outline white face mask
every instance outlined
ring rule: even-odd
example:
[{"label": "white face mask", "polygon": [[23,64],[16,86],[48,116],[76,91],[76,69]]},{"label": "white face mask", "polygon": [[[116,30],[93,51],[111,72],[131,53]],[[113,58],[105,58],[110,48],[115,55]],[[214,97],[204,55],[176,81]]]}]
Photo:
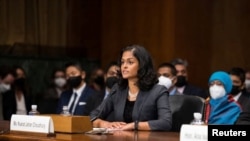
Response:
[{"label": "white face mask", "polygon": [[56,85],[56,86],[61,88],[62,87],[66,84],[66,79],[64,78],[55,78],[54,82]]},{"label": "white face mask", "polygon": [[167,77],[161,76],[158,78],[159,80],[158,84],[161,85],[165,86],[168,90],[172,85],[172,83],[171,79],[170,79]]},{"label": "white face mask", "polygon": [[11,85],[9,84],[1,83],[0,86],[0,93],[4,93],[9,90],[11,89]]},{"label": "white face mask", "polygon": [[226,95],[226,92],[223,86],[214,85],[210,87],[209,90],[211,98],[216,99],[220,98]]},{"label": "white face mask", "polygon": [[250,80],[248,79],[246,79],[245,82],[246,89],[250,89]]}]

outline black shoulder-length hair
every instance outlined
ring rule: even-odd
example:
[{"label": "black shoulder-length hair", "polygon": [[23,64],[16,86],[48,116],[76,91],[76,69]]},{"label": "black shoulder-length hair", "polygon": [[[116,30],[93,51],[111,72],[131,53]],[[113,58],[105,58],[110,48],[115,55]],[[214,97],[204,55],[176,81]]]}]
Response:
[{"label": "black shoulder-length hair", "polygon": [[[127,51],[131,51],[134,57],[137,58],[137,59],[139,63],[139,68],[137,73],[138,81],[136,84],[139,88],[140,90],[145,91],[149,90],[150,89],[157,83],[158,83],[158,78],[154,68],[153,61],[150,54],[149,53],[143,46],[138,45],[134,44],[136,45],[131,45],[127,46],[121,50],[119,59],[117,61],[119,66],[121,67],[121,61],[123,53]],[[119,83],[120,88],[125,89],[128,85],[128,81],[127,79],[123,79],[121,72],[119,71],[118,75],[119,79]]]}]

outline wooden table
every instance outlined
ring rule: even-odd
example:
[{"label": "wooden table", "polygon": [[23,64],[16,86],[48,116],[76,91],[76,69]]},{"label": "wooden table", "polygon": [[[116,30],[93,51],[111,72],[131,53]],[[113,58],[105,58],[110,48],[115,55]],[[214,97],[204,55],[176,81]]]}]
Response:
[{"label": "wooden table", "polygon": [[[8,132],[4,132],[5,133],[0,134],[0,140],[3,141],[19,141],[23,140],[28,141],[60,141],[64,140],[75,141],[164,141],[162,140],[171,141],[179,141],[179,133],[175,132],[156,132],[150,131],[152,132],[146,131],[140,131],[136,132],[132,131],[114,131],[113,134],[109,135],[98,135],[82,134],[70,134],[56,133],[55,137],[38,136],[34,135],[26,135],[16,134]],[[6,122],[0,121],[0,127],[1,131],[6,130],[4,131],[8,131],[9,127],[9,126],[8,122]],[[6,126],[4,127],[1,126]]]}]

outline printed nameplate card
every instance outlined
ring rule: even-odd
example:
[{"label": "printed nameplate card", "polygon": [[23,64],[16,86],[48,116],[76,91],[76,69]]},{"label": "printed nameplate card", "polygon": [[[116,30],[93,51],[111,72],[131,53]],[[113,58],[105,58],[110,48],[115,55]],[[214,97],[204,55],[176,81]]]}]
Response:
[{"label": "printed nameplate card", "polygon": [[208,126],[206,125],[194,125],[184,124],[181,126],[180,137],[180,141],[207,141],[208,139]]},{"label": "printed nameplate card", "polygon": [[51,118],[52,117],[46,116],[39,116],[23,115],[19,115],[13,114],[11,118],[10,126],[10,130],[13,131],[31,132],[42,133],[46,133],[46,134],[50,133],[54,133],[54,127],[53,122]]}]

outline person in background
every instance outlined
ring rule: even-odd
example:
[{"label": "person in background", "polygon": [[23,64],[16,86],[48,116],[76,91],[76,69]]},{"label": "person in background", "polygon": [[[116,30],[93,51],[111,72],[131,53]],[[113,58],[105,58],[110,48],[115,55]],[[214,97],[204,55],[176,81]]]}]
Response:
[{"label": "person in background", "polygon": [[[247,70],[245,73],[245,88],[246,92],[250,93],[250,70]],[[250,94],[249,93],[249,95],[250,95]]]},{"label": "person in background", "polygon": [[60,98],[62,92],[66,90],[66,78],[64,70],[60,68],[55,68],[52,73],[50,80],[50,84],[49,86],[42,95],[41,99],[38,104],[38,111],[42,114],[56,114],[57,107],[59,98]]},{"label": "person in background", "polygon": [[[69,112],[73,115],[89,115],[90,111],[91,111],[96,107],[91,105],[94,103],[89,102],[89,97],[94,96],[95,98],[96,94],[96,91],[89,87],[85,81],[86,75],[85,71],[79,62],[72,61],[74,62],[70,62],[66,63],[65,67],[65,71],[67,83],[69,85],[69,89],[65,90],[60,96],[57,108],[57,114],[61,113],[63,109],[63,106],[68,106]],[[88,106],[87,107],[91,109],[86,108],[86,105],[90,105]]]},{"label": "person in background", "polygon": [[236,121],[238,117],[242,110],[240,105],[235,101],[230,93],[232,89],[232,81],[229,74],[227,72],[221,71],[215,71],[210,77],[208,82],[209,86],[209,89],[210,97],[206,99],[205,103],[205,107],[204,120],[206,124],[218,124],[231,125],[235,124]]},{"label": "person in background", "polygon": [[0,120],[3,120],[3,94],[10,90],[15,78],[15,74],[12,69],[9,66],[3,65],[1,66],[0,67]]},{"label": "person in background", "polygon": [[0,94],[2,94],[10,90],[15,78],[15,73],[11,67],[5,65],[1,65],[3,66],[0,66]]},{"label": "person in background", "polygon": [[103,69],[100,67],[96,67],[98,68],[93,69],[90,76],[89,85],[91,88],[97,91],[102,91],[105,87],[104,73],[105,73]]},{"label": "person in background", "polygon": [[[107,98],[111,91],[111,89],[118,81],[118,74],[117,74],[120,69],[119,64],[118,66],[117,62],[110,62],[107,67],[106,67],[104,76],[105,84],[105,89],[98,91],[98,95],[94,97],[94,96],[89,98],[89,101],[94,104],[90,105],[96,107],[98,106]],[[108,117],[104,120],[112,121],[113,117],[113,114],[110,113]],[[90,109],[92,108],[87,108]]]},{"label": "person in background", "polygon": [[245,90],[245,70],[242,68],[238,67],[234,67],[229,70],[229,72],[230,76],[233,83],[233,87],[231,92],[229,93],[232,95],[233,95],[234,100],[238,102],[241,106],[243,111],[244,111],[250,108],[250,107],[247,107],[247,103],[249,103],[250,99],[250,95]]},{"label": "person in background", "polygon": [[169,95],[173,95],[178,94],[176,95],[180,95],[182,94],[177,91],[177,87],[175,85],[177,81],[177,77],[176,76],[177,72],[174,66],[170,63],[165,62],[161,64],[158,67],[157,72],[159,79],[159,84],[163,85],[168,89],[169,93]]},{"label": "person in background", "polygon": [[20,66],[15,66],[14,69],[16,74],[15,75],[15,79],[13,85],[13,86],[10,91],[6,92],[3,96],[3,108],[4,120],[10,120],[13,113],[14,114],[27,115],[28,113],[31,109],[32,101],[32,97],[30,93],[30,89],[27,82],[25,70]]},{"label": "person in background", "polygon": [[115,61],[111,62],[110,61],[110,65],[109,63],[105,70],[104,81],[105,79],[105,94],[103,98],[103,99],[107,98],[108,94],[109,96],[110,91],[114,84],[116,84],[118,81],[118,71],[120,71],[120,68],[118,64],[116,63],[118,62],[113,62]]},{"label": "person in background", "polygon": [[[164,86],[158,85],[158,78],[153,66],[153,62],[151,57],[145,48],[139,45],[132,45],[126,47],[122,49],[119,60],[119,65],[121,70],[118,74],[119,78],[118,84],[114,85],[111,90],[112,92],[102,103],[98,108],[91,112],[90,116],[93,124],[93,127],[110,128],[121,130],[162,130],[167,131],[171,129],[172,125],[172,117],[169,103],[168,98],[168,94],[167,90]],[[113,121],[106,121],[105,118],[113,111]]]},{"label": "person in background", "polygon": [[199,87],[192,85],[189,83],[188,82],[188,69],[187,71],[188,62],[185,60],[178,58],[175,59],[170,62],[174,65],[177,71],[177,82],[175,84],[179,93],[185,94],[188,95],[194,95],[199,96],[206,99],[208,96],[208,92],[205,90]]}]

